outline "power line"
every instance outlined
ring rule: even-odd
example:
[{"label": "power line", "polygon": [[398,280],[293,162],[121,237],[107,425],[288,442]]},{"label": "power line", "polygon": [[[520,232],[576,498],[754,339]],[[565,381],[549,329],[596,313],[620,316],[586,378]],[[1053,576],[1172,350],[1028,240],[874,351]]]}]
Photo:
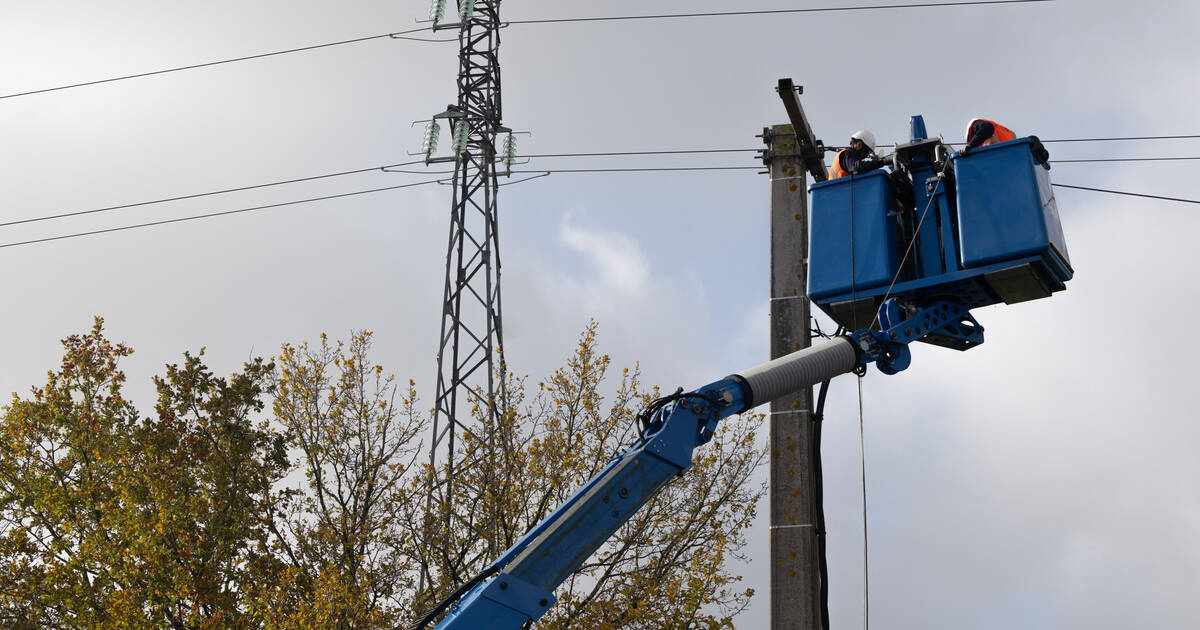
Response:
[{"label": "power line", "polygon": [[[171,202],[284,185],[376,171],[393,173],[428,174],[448,174],[454,171],[389,170],[398,167],[424,163],[424,159],[402,163],[336,172],[272,182],[191,194],[85,210],[0,222],[0,228],[57,219],[73,217]],[[734,151],[754,151],[754,149],[736,150],[712,150],[663,151],[608,153],[550,154],[524,157],[576,157],[602,155],[630,155],[721,152]],[[759,167],[705,167],[719,170],[730,168],[755,169]],[[574,170],[561,170],[557,172],[585,172],[586,168]],[[545,170],[534,171],[512,171],[516,173],[541,173]]]},{"label": "power line", "polygon": [[516,156],[521,159],[530,158],[571,157],[627,156],[644,155],[689,154],[725,153],[740,152],[756,152],[761,149],[747,148],[745,149],[717,149],[683,150],[637,151],[615,152],[569,153],[547,154],[532,154]]},{"label": "power line", "polygon": [[375,171],[387,172],[387,168],[423,163],[423,160],[411,162],[331,173],[240,187],[179,196],[107,207],[10,221],[0,223],[0,227],[4,227],[55,219],[71,217],[170,202],[276,186]]},{"label": "power line", "polygon": [[1053,183],[1051,185],[1057,187],[1099,192],[1121,195],[1132,196],[1172,201],[1197,204],[1200,204],[1200,200],[1196,200],[1170,197],[1129,192],[1078,186]]},{"label": "power line", "polygon": [[[2,244],[0,248],[6,248],[107,233],[209,218],[314,202],[360,195],[444,182],[443,178],[400,185],[278,203],[136,224]],[[755,166],[715,166],[709,167],[618,168],[612,169],[547,169],[528,171],[511,171],[515,174],[536,174],[535,176],[508,183],[515,184],[558,173],[632,172],[637,171],[702,171],[759,169]],[[59,215],[45,219],[77,215],[162,202],[167,199]],[[274,185],[287,182],[275,183],[179,197],[170,200],[185,199]],[[331,174],[288,181],[305,181],[338,175]],[[363,169],[355,171],[348,171],[341,174],[358,173],[377,169]],[[28,219],[2,225],[36,221],[41,219]]]},{"label": "power line", "polygon": [[1058,139],[1046,140],[1040,140],[1044,143],[1086,142],[1117,141],[1150,140],[1181,139],[1193,139],[1200,138],[1200,134],[1193,134],[1189,135],[1171,135],[1149,136],[1121,137],[1091,138]]},{"label": "power line", "polygon": [[[1184,135],[1169,135],[1147,136],[1119,137],[1087,138],[1047,139],[1039,139],[1043,144],[1054,143],[1095,142],[1124,141],[1155,140],[1186,139],[1195,139],[1200,138],[1200,134],[1188,134]],[[836,146],[825,146],[826,151],[833,151],[843,149],[848,147]],[[879,144],[876,148],[894,148],[898,145],[892,144]],[[946,142],[945,144],[949,146],[962,146],[966,142]]]},{"label": "power line", "polygon": [[[668,171],[703,171],[726,170],[756,170],[760,167],[720,166],[714,167],[673,167],[651,168],[623,168],[601,169],[546,169],[535,171],[511,171],[515,173],[594,173],[617,172]],[[1195,200],[1110,190],[1053,183],[1052,186],[1132,196],[1200,204],[1200,200]]]},{"label": "power line", "polygon": [[268,209],[380,192],[438,183],[444,180],[428,180],[419,182],[312,198],[211,213],[156,221],[124,226],[82,232],[10,243],[0,244],[0,248],[6,248],[93,235],[141,228],[229,215]]},{"label": "power line", "polygon": [[[1039,139],[1043,144],[1050,143],[1102,142],[1117,141],[1163,140],[1176,139],[1193,139],[1200,138],[1200,134],[1191,134],[1187,135],[1170,135],[1148,136],[1118,137],[1084,138],[1052,139]],[[958,142],[960,143],[946,143],[955,146],[962,145],[966,143]]]},{"label": "power line", "polygon": [[1051,164],[1078,163],[1116,162],[1164,161],[1193,160],[1200,160],[1200,157],[1150,157],[1148,158],[1115,158],[1083,159],[1051,160]]},{"label": "power line", "polygon": [[[376,171],[391,173],[402,173],[435,175],[452,173],[452,171],[394,170],[398,167],[424,164],[423,159],[408,162],[336,172],[232,188],[204,192],[119,205],[2,222],[0,227],[4,227],[106,212],[257,189]],[[518,156],[522,158],[556,158],[663,155],[755,152],[759,149],[708,149],[563,153],[533,154]],[[760,168],[755,166],[725,166],[719,167],[614,168],[610,169],[548,169],[554,172],[568,173],[696,170],[750,170]],[[1200,156],[1181,156],[1177,157],[1113,158],[1053,160],[1051,164],[1116,162],[1200,160]],[[513,173],[543,173],[546,169],[513,171]],[[1192,136],[1167,136],[1172,138]]]},{"label": "power line", "polygon": [[403,39],[410,39],[416,41],[448,41],[446,40],[424,40],[400,37],[405,34],[431,30],[427,27],[405,31],[369,36],[302,47],[191,65],[103,79],[11,94],[0,96],[0,100],[69,89],[170,73],[268,57],[362,42],[384,38]]},{"label": "power line", "polygon": [[[518,159],[541,158],[624,156],[655,155],[700,154],[744,152],[757,152],[761,149],[741,149],[674,150],[650,151],[575,153],[539,154],[519,155]],[[1177,157],[1110,158],[1051,160],[1053,164],[1069,163],[1114,162],[1162,161],[1185,160],[1200,160],[1200,156],[1181,156]],[[1042,142],[1072,142],[1088,141],[1092,139],[1066,139]],[[1200,136],[1168,136],[1174,138],[1200,137]],[[887,147],[894,147],[894,145],[878,145],[882,148]],[[1108,140],[1126,140],[1132,138],[1120,138]],[[413,172],[411,171],[393,171],[397,172]]]},{"label": "power line", "polygon": [[506,21],[505,25],[524,24],[536,24],[635,20],[738,16],[853,11],[964,6],[1013,4],[1043,2],[1051,2],[1055,0],[981,0],[981,1],[947,2],[836,7],[828,7],[791,9],[735,11],[720,12],[640,15],[608,16],[519,20]]},{"label": "power line", "polygon": [[732,170],[761,170],[762,166],[702,166],[698,167],[648,167],[640,168],[636,167],[622,168],[592,168],[570,169],[557,169],[551,168],[526,171],[522,170],[512,171],[512,173],[539,173],[543,172],[558,173],[590,173],[613,172],[644,172],[667,171],[709,171]]},{"label": "power line", "polygon": [[[444,182],[443,178],[438,179],[386,187],[251,207],[232,210],[143,223],[10,243],[0,244],[0,248],[6,248],[85,236],[222,216],[347,197]],[[552,169],[511,171],[515,174],[537,174],[534,176],[501,185],[516,184],[557,173],[663,172],[757,170],[758,166],[713,166],[705,167],[614,168],[602,169]],[[1200,204],[1200,200],[1188,199],[1053,183],[1057,187],[1196,204]],[[306,181],[313,178],[304,178],[294,181]],[[130,205],[145,205],[154,202]],[[205,195],[194,195],[187,198]],[[220,194],[216,192],[207,194]]]},{"label": "power line", "polygon": [[[982,1],[879,5],[867,6],[720,12],[704,13],[590,17],[582,18],[561,18],[507,21],[503,25],[630,20],[780,14],[918,8],[1051,2],[1056,0],[988,0]],[[337,41],[290,49],[128,75],[4,95],[0,95],[0,100],[157,75],[263,58],[387,38],[424,42],[451,42],[457,39],[434,39],[403,37],[408,34],[432,30],[432,26]]]},{"label": "power line", "polygon": [[[729,166],[725,167],[674,167],[652,168],[625,168],[603,169],[545,169],[538,171],[513,171],[513,173],[591,173],[614,172],[665,171],[701,171],[724,170],[740,170],[759,169],[759,167],[748,167]],[[1053,183],[1051,184],[1056,187],[1068,188],[1100,192],[1157,199],[1200,204],[1200,200],[1195,200],[1119,191]]]}]

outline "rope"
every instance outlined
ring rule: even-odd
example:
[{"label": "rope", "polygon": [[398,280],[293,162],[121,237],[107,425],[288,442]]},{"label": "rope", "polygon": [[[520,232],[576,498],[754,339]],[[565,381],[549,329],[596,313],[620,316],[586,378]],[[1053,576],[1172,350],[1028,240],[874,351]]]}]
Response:
[{"label": "rope", "polygon": [[853,330],[858,331],[857,319],[856,297],[856,262],[855,258],[856,242],[855,233],[854,200],[855,174],[852,173],[849,177],[851,178],[850,187],[850,266],[851,290],[851,306],[852,326]]},{"label": "rope", "polygon": [[869,574],[868,549],[867,488],[865,468],[865,437],[863,403],[863,376],[858,377],[858,395],[860,434],[860,455],[862,482],[862,498],[863,546],[863,626],[864,630],[869,630]]}]

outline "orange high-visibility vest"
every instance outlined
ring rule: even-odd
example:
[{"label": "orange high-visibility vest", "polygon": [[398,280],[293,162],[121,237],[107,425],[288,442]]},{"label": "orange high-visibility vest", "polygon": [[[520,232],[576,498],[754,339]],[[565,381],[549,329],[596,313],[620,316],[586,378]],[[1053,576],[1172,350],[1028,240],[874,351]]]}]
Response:
[{"label": "orange high-visibility vest", "polygon": [[830,167],[828,176],[830,180],[836,179],[850,175],[850,173],[844,170],[841,165],[840,159],[842,154],[852,149],[847,148],[839,151],[836,155],[832,165]]},{"label": "orange high-visibility vest", "polygon": [[973,120],[969,123],[966,135],[968,142],[972,136],[971,129],[976,122],[986,122],[991,123],[994,127],[994,132],[992,136],[982,143],[983,146],[1014,140],[1016,137],[1012,131],[996,122],[986,119],[978,118]]}]

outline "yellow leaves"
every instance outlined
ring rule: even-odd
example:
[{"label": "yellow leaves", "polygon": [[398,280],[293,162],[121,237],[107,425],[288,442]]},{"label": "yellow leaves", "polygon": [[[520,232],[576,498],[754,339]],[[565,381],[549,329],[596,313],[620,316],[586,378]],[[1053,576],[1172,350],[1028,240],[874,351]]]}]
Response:
[{"label": "yellow leaves", "polygon": [[[233,418],[235,381],[224,382],[191,358],[160,382],[160,419],[122,425],[110,410],[92,409],[86,419],[98,425],[72,459],[60,458],[44,465],[32,506],[65,531],[84,534],[86,544],[60,543],[54,553],[76,554],[112,577],[101,605],[113,622],[103,627],[164,628],[163,610],[181,611],[189,627],[267,630],[397,627],[502,552],[636,438],[633,416],[648,399],[637,367],[621,369],[619,383],[606,382],[612,359],[597,349],[597,325],[592,321],[561,368],[527,389],[526,379],[505,373],[506,398],[478,402],[457,438],[454,483],[444,483],[450,462],[421,450],[429,415],[418,408],[415,381],[400,389],[370,357],[370,333],[353,333],[347,341],[283,344],[268,377],[277,432]],[[537,627],[541,630],[665,628],[723,628],[750,595],[727,586],[738,580],[724,569],[725,559],[741,549],[760,489],[748,480],[761,458],[754,435],[762,419],[732,418],[698,456],[691,476],[673,482],[590,560],[591,564],[557,593],[560,603]],[[43,402],[6,410],[0,448],[0,473],[28,460],[34,440],[61,439],[49,420],[77,408],[68,377],[53,374]],[[71,375],[86,369],[113,381],[119,347],[80,337]],[[38,582],[56,594],[79,588],[78,565],[55,564],[44,554],[33,564],[47,572]],[[80,474],[84,459],[103,463],[98,483],[52,492],[56,476]],[[17,548],[37,545],[33,537],[0,539],[0,558],[7,562]],[[264,459],[278,448],[280,468],[271,468]],[[137,435],[143,450],[117,446]],[[416,592],[422,567],[427,568],[426,591]],[[185,394],[202,409],[198,415],[186,409]],[[83,505],[101,510],[103,518],[93,520]]]},{"label": "yellow leaves", "polygon": [[[606,396],[605,376],[612,359],[596,350],[596,324],[592,321],[565,365],[534,385],[535,396],[524,406],[503,406],[498,417],[488,417],[485,404],[477,406],[471,433],[490,436],[487,442],[459,434],[461,458],[456,461],[452,495],[437,494],[429,511],[418,509],[420,527],[413,531],[415,562],[429,564],[439,594],[454,587],[437,576],[469,574],[494,557],[570,495],[636,436],[633,417],[650,396],[641,389],[638,369],[623,368],[615,391]],[[745,545],[744,532],[761,489],[748,481],[763,457],[752,437],[755,423],[735,418],[698,456],[693,475],[673,483],[592,557],[581,573],[556,592],[560,603],[535,627],[541,630],[656,628],[681,628],[680,620],[692,619],[687,628],[730,628],[729,617],[744,606],[748,596],[722,587],[739,579],[724,570],[725,558]],[[422,467],[422,480],[411,485],[419,493],[427,481],[446,478],[446,461]],[[525,382],[511,378],[505,385],[513,401],[525,400]]]}]

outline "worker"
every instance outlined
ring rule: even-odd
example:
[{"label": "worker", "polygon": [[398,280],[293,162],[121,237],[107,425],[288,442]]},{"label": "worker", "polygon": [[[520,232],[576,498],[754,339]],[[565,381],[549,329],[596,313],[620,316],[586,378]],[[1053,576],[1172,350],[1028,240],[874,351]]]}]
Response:
[{"label": "worker", "polygon": [[991,120],[976,118],[969,123],[967,131],[967,145],[958,153],[965,157],[972,148],[1013,140],[1017,137],[1011,130]]},{"label": "worker", "polygon": [[889,163],[874,156],[875,146],[875,137],[870,131],[860,130],[852,135],[849,147],[838,152],[829,172],[829,179],[835,179],[851,175],[856,175],[880,168]]}]

